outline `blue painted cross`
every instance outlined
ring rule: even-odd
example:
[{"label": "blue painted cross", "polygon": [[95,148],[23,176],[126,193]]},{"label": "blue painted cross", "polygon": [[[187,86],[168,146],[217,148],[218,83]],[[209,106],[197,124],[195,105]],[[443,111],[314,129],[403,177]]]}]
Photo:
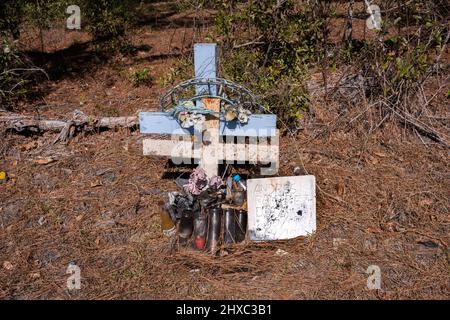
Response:
[{"label": "blue painted cross", "polygon": [[[141,112],[139,116],[140,132],[146,134],[171,135],[171,140],[149,138],[143,139],[143,151],[144,155],[170,156],[175,164],[190,163],[191,159],[205,169],[206,173],[210,177],[218,174],[218,164],[222,162],[243,164],[247,161],[251,163],[271,164],[270,168],[261,168],[261,174],[269,175],[277,173],[278,169],[279,146],[278,142],[279,136],[276,127],[276,116],[269,114],[252,114],[247,123],[242,124],[236,120],[228,122],[221,118],[213,117],[208,117],[202,132],[182,128],[177,119],[165,112]],[[194,44],[195,79],[215,79],[217,71],[216,56],[216,44]],[[211,110],[220,111],[220,100],[216,98],[205,98],[195,104]],[[197,84],[195,88],[196,95],[201,95],[204,90],[215,96],[217,92],[216,86]]]}]

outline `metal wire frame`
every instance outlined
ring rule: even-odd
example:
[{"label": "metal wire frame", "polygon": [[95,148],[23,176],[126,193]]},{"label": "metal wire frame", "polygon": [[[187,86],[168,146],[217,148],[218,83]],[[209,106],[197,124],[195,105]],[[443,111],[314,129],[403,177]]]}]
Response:
[{"label": "metal wire frame", "polygon": [[[225,103],[234,106],[241,106],[253,112],[256,111],[263,112],[263,107],[258,103],[254,94],[249,90],[243,86],[232,81],[220,78],[193,78],[180,83],[169,90],[160,97],[160,110],[164,112],[178,105],[180,101],[184,101],[189,100],[194,102],[206,98],[217,98],[221,100]],[[193,89],[198,88],[198,86],[206,87],[205,89],[187,98],[178,98]],[[213,88],[216,88],[215,93],[213,92]]]}]

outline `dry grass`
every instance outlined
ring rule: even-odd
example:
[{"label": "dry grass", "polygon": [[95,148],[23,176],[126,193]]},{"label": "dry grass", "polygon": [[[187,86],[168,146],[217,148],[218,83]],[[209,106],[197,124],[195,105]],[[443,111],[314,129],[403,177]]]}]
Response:
[{"label": "dry grass", "polygon": [[[165,159],[143,158],[138,132],[107,132],[78,139],[58,149],[59,160],[46,166],[37,165],[32,160],[45,151],[53,139],[52,135],[39,138],[43,146],[27,151],[22,148],[34,139],[10,135],[5,138],[9,146],[4,159],[5,168],[12,177],[0,190],[1,210],[0,256],[2,261],[9,261],[13,266],[12,270],[0,269],[0,298],[87,298],[92,299],[153,298],[266,298],[275,299],[330,298],[370,299],[425,298],[444,299],[449,297],[448,249],[449,237],[449,176],[447,150],[438,146],[424,146],[416,137],[404,136],[397,126],[389,125],[363,140],[358,128],[349,132],[344,128],[332,130],[325,137],[309,140],[318,132],[310,122],[305,131],[293,141],[288,137],[282,138],[281,175],[290,175],[294,166],[301,166],[306,173],[315,174],[318,184],[318,231],[311,238],[269,243],[246,243],[225,249],[226,255],[217,258],[187,249],[171,250],[171,242],[160,234],[156,204],[165,192],[177,188],[171,179],[161,179],[165,169]],[[66,288],[66,269],[71,260],[80,266],[82,273],[82,291],[69,293]],[[381,267],[382,273],[382,291],[369,291],[366,287],[366,268],[373,263]],[[284,256],[275,255],[279,248],[289,253]],[[323,115],[325,121],[330,108],[329,103]]]}]

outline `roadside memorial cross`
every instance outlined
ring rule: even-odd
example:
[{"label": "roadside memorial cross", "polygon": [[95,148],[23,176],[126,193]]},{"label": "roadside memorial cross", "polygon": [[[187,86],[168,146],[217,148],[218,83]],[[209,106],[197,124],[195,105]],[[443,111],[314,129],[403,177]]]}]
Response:
[{"label": "roadside memorial cross", "polygon": [[[191,159],[206,171],[207,176],[211,177],[218,174],[218,165],[222,163],[234,163],[241,164],[245,163],[269,165],[271,167],[261,167],[261,175],[272,175],[277,173],[278,169],[279,147],[279,135],[276,126],[276,116],[272,114],[251,114],[245,124],[236,120],[226,121],[222,114],[218,116],[221,109],[221,101],[228,101],[226,95],[222,93],[224,87],[232,83],[216,77],[217,69],[216,44],[194,44],[194,55],[195,78],[178,85],[183,88],[191,84],[195,84],[195,107],[201,107],[211,113],[205,115],[205,121],[201,129],[195,128],[183,128],[177,118],[167,112],[141,112],[139,116],[140,132],[144,134],[171,135],[171,140],[152,138],[144,138],[143,143],[143,154],[170,157],[175,164],[191,163]],[[235,85],[234,89],[242,89],[248,91],[241,86]]]}]

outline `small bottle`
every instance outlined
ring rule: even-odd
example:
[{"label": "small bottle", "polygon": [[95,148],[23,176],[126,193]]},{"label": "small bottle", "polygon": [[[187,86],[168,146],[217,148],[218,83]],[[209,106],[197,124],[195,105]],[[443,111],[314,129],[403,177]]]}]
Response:
[{"label": "small bottle", "polygon": [[227,244],[235,243],[236,241],[236,231],[235,214],[234,210],[230,208],[228,208],[224,210],[224,243]]},{"label": "small bottle", "polygon": [[232,203],[237,206],[242,206],[244,204],[246,196],[244,191],[237,191],[233,193],[232,199]]},{"label": "small bottle", "polygon": [[206,216],[199,213],[194,219],[194,244],[196,249],[202,250],[205,248],[206,240],[206,236],[207,218]]},{"label": "small bottle", "polygon": [[207,250],[211,252],[214,256],[217,253],[220,242],[221,220],[221,208],[216,207],[209,209],[208,226],[208,235],[206,245]]},{"label": "small bottle", "polygon": [[239,174],[236,174],[233,178],[233,179],[239,187],[240,190],[238,191],[246,191],[247,189],[246,185],[245,184],[244,180],[242,180]]},{"label": "small bottle", "polygon": [[236,216],[236,241],[237,243],[241,242],[245,239],[247,227],[247,223],[248,217],[247,212],[243,210],[238,210]]},{"label": "small bottle", "polygon": [[183,213],[180,219],[179,224],[178,231],[179,239],[179,243],[183,245],[187,243],[190,239],[192,235],[194,226],[193,225],[193,219],[192,212],[188,211]]},{"label": "small bottle", "polygon": [[163,201],[159,201],[158,203],[160,210],[161,227],[162,231],[165,236],[169,237],[173,236],[176,232],[176,227],[169,213],[166,209]]}]

